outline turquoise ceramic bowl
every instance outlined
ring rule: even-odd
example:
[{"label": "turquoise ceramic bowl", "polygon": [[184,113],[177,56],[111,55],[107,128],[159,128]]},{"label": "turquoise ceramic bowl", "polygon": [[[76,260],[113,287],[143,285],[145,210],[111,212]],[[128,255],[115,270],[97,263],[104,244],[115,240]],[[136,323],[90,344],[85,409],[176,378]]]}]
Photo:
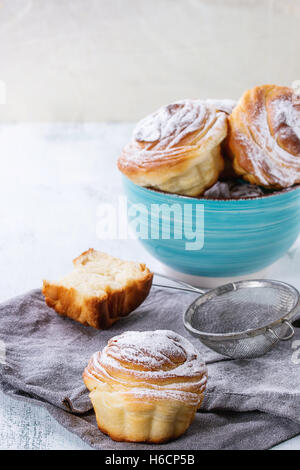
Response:
[{"label": "turquoise ceramic bowl", "polygon": [[[214,200],[200,199],[164,193],[137,186],[123,176],[128,205],[128,220],[135,226],[138,237],[148,251],[162,263],[177,271],[195,276],[223,277],[243,275],[260,271],[280,258],[294,243],[300,232],[300,186],[291,189],[252,199],[245,200]],[[166,212],[157,210],[164,203],[164,210],[173,206],[174,212],[170,218]],[[163,223],[170,223],[170,235],[162,232]],[[191,233],[197,233],[198,244],[191,242]]]}]

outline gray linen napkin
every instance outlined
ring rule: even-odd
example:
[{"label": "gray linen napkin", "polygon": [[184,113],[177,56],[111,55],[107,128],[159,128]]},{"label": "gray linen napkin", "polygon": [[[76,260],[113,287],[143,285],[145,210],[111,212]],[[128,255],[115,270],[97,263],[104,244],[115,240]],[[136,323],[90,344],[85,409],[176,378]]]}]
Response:
[{"label": "gray linen napkin", "polygon": [[87,391],[82,381],[81,375],[92,353],[103,348],[111,337],[127,330],[171,329],[188,338],[201,352],[208,365],[209,378],[207,392],[201,409],[187,432],[177,440],[163,445],[153,446],[157,449],[176,449],[180,450],[203,449],[264,449],[300,433],[300,329],[296,329],[295,339],[290,342],[282,343],[263,357],[250,360],[229,360],[208,349],[184,330],[182,316],[189,303],[195,298],[195,294],[153,288],[147,300],[132,314],[118,322],[110,330],[99,331],[59,316],[45,305],[40,290],[35,290],[0,305],[0,344],[2,352],[0,360],[1,388],[6,393],[46,407],[56,420],[96,449],[153,449],[152,445],[123,443],[115,443],[97,429],[96,422]]}]

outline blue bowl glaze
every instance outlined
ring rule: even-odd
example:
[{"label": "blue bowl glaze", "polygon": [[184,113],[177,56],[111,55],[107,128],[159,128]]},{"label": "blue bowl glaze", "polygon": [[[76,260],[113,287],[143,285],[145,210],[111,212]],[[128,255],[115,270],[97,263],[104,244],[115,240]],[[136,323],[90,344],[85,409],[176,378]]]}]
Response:
[{"label": "blue bowl glaze", "polygon": [[[228,200],[215,200],[199,199],[160,192],[138,186],[123,176],[125,191],[127,196],[129,220],[136,218],[136,207],[140,207],[139,218],[140,240],[148,251],[161,262],[177,271],[197,276],[224,277],[250,274],[261,270],[274,262],[279,258],[290,248],[297,238],[300,232],[300,185],[291,189],[252,199]],[[165,217],[161,214],[149,220],[149,214],[153,204],[179,205],[183,212],[190,204],[192,217],[171,220],[171,239],[162,239],[161,233],[158,239],[151,238],[150,231],[150,224],[154,231],[159,229]],[[197,250],[186,250],[187,238],[177,239],[173,234],[174,224],[180,224],[183,233],[195,224],[196,210],[196,204],[204,208],[204,243],[202,248]],[[144,235],[148,231],[148,238]]]}]

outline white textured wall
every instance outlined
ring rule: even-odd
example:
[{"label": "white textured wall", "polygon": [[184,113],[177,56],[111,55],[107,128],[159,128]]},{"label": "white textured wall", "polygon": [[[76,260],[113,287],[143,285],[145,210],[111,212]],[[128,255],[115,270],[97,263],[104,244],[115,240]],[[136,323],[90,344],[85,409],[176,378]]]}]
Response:
[{"label": "white textured wall", "polygon": [[166,102],[185,97],[238,97],[244,89],[259,83],[270,82],[289,84],[300,77],[300,4],[299,0],[0,0],[0,78],[6,82],[8,103],[0,106],[0,121],[28,120],[32,121],[111,120],[136,119]]}]

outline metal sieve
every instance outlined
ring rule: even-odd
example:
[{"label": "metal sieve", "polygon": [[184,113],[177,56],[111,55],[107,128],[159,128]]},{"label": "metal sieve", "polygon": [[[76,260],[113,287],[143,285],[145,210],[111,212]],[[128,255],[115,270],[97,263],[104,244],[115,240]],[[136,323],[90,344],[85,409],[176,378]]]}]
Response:
[{"label": "metal sieve", "polygon": [[[296,319],[296,316],[300,309],[300,296],[298,291],[291,285],[276,280],[247,280],[243,281],[233,282],[205,292],[180,281],[181,286],[174,289],[187,290],[203,294],[190,305],[184,315],[184,325],[186,329],[203,343],[211,349],[225,356],[236,359],[251,358],[261,356],[267,352],[280,341],[286,341],[293,337],[294,331],[291,321]],[[160,286],[167,287],[175,288],[170,286]]]},{"label": "metal sieve", "polygon": [[271,280],[250,280],[230,283],[211,290],[195,300],[189,307],[184,315],[184,324],[185,328],[207,346],[222,355],[233,358],[253,358],[266,354],[277,342],[289,340],[294,334],[294,329],[290,321],[295,318],[300,306],[299,293],[294,287],[282,282]]}]

